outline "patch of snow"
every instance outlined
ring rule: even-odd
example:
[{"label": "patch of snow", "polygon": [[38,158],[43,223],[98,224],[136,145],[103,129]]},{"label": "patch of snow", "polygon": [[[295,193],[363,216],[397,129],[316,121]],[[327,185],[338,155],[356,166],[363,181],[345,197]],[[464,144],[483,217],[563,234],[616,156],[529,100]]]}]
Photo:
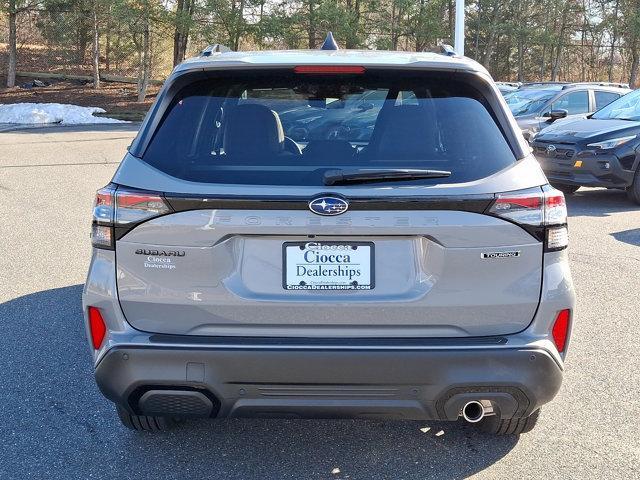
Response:
[{"label": "patch of snow", "polygon": [[83,107],[75,105],[51,103],[19,103],[15,104],[0,104],[0,124],[49,124],[72,125],[112,123],[128,123],[124,121],[105,117],[97,117],[92,115],[95,113],[105,113],[104,109],[96,107]]}]

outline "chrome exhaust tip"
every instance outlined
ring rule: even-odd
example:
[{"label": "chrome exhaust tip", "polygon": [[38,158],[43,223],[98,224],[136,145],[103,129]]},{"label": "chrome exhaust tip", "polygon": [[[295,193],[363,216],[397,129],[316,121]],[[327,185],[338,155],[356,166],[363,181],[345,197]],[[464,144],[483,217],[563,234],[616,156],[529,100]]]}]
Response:
[{"label": "chrome exhaust tip", "polygon": [[461,412],[463,417],[467,422],[471,423],[475,423],[479,422],[487,415],[493,414],[493,408],[490,401],[478,401],[474,400],[466,403],[463,407]]}]

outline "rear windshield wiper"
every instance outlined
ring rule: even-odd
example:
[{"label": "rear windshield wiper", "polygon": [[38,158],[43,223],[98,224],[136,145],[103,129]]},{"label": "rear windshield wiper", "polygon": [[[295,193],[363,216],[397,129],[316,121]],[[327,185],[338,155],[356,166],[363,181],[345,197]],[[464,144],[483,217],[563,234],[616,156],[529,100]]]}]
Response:
[{"label": "rear windshield wiper", "polygon": [[323,179],[325,185],[332,185],[354,183],[383,182],[409,180],[450,177],[451,171],[420,169],[355,169],[353,170],[330,170],[325,172]]}]

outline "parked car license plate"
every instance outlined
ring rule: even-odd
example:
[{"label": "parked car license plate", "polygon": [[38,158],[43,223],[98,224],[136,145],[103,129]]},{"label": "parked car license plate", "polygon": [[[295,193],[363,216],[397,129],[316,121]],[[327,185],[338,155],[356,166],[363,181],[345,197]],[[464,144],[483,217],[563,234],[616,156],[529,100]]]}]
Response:
[{"label": "parked car license plate", "polygon": [[374,243],[368,242],[308,241],[310,242],[284,242],[283,247],[283,287],[288,290],[369,290],[374,288],[375,279],[374,274]]}]

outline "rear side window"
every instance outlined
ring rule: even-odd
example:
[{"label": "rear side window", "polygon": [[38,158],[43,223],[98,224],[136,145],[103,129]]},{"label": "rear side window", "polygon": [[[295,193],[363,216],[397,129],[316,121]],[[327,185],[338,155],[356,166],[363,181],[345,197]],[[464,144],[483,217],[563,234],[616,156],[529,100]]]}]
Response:
[{"label": "rear side window", "polygon": [[568,115],[572,115],[586,113],[589,111],[589,96],[588,91],[584,90],[565,94],[553,103],[551,110],[567,110]]},{"label": "rear side window", "polygon": [[618,94],[610,92],[596,91],[595,92],[596,111],[604,107],[614,101],[620,97]]},{"label": "rear side window", "polygon": [[233,184],[321,186],[326,170],[406,168],[447,170],[452,174],[447,178],[412,180],[393,184],[426,184],[467,182],[488,176],[514,163],[516,159],[484,98],[468,84],[425,74],[368,71],[362,74],[345,75],[298,74],[289,71],[230,73],[189,85],[175,97],[146,150],[143,160],[166,173],[181,179],[198,182]]}]

